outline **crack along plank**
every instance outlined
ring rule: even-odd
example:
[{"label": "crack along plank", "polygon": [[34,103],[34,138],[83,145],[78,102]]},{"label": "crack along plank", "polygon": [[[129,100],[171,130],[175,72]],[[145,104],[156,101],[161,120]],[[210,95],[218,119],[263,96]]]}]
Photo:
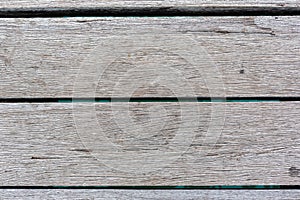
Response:
[{"label": "crack along plank", "polygon": [[58,185],[66,186],[79,185],[117,186],[144,185],[160,186],[167,185],[298,185],[300,178],[299,119],[300,104],[297,102],[273,103],[154,103],[78,103],[73,105],[69,103],[19,104],[0,104],[0,168],[1,174],[0,181],[1,185],[19,186]]}]

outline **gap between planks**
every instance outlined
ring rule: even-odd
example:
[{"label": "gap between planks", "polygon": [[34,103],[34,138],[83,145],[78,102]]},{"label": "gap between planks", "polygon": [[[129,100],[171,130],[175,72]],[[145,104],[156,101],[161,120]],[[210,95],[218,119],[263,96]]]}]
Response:
[{"label": "gap between planks", "polygon": [[200,6],[192,7],[182,7],[174,6],[172,7],[103,7],[97,8],[93,7],[87,8],[13,8],[15,9],[1,8],[0,6],[0,18],[32,18],[36,17],[40,18],[42,17],[46,18],[59,17],[160,17],[164,16],[168,17],[185,16],[285,16],[300,15],[300,7],[284,7],[280,6],[274,7],[244,7],[208,7]]},{"label": "gap between planks", "polygon": [[194,97],[196,98],[190,97],[136,97],[132,98],[128,97],[118,97],[114,98],[10,98],[0,99],[0,103],[82,103],[86,102],[92,103],[125,102],[158,102],[156,103],[163,102],[200,102],[198,103],[205,102],[222,102],[226,103],[243,102],[247,103],[248,102],[283,102],[296,101],[300,101],[300,97],[226,97],[222,98],[200,97]]}]

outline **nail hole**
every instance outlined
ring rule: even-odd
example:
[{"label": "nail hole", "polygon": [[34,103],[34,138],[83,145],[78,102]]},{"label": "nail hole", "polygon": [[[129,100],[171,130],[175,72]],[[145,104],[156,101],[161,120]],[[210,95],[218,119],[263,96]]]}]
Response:
[{"label": "nail hole", "polygon": [[299,175],[300,170],[295,167],[290,167],[289,170],[289,175],[292,177],[298,177]]}]

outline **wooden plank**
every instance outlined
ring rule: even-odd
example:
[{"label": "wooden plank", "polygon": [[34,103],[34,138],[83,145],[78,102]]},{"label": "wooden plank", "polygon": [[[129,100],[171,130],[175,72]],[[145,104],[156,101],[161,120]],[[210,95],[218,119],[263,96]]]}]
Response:
[{"label": "wooden plank", "polygon": [[0,54],[0,98],[91,97],[146,97],[158,97],[223,96],[244,97],[271,96],[290,96],[299,97],[300,93],[299,69],[300,59],[300,21],[298,16],[275,17],[265,16],[258,17],[199,17],[151,18],[64,18],[0,19],[0,26],[1,45]]},{"label": "wooden plank", "polygon": [[0,185],[20,186],[33,185],[96,185],[100,186],[113,185],[150,185],[154,186],[167,185],[298,185],[300,178],[300,150],[299,146],[300,138],[299,134],[300,102],[272,103],[175,103],[167,103],[150,102],[146,103],[95,103],[77,103],[73,105],[69,103],[17,104],[0,104]]},{"label": "wooden plank", "polygon": [[214,199],[218,200],[229,199],[237,200],[242,199],[272,199],[276,200],[287,199],[297,199],[300,194],[299,190],[66,190],[68,189],[60,190],[15,190],[12,189],[8,190],[0,190],[1,198],[5,200],[6,199],[20,199],[24,200],[29,199],[86,199],[127,199],[176,199],[180,200],[197,199]]},{"label": "wooden plank", "polygon": [[38,0],[34,1],[26,0],[2,0],[0,8],[61,8],[72,7],[70,8],[92,7],[92,8],[97,7],[163,7],[170,6],[174,7],[179,6],[220,6],[218,7],[227,6],[237,6],[241,7],[252,6],[280,7],[293,6],[299,6],[299,1],[295,0],[227,0],[186,0],[182,1],[172,0],[139,0],[141,1],[135,0],[126,1],[122,0],[91,0],[89,1],[79,0],[75,2],[71,0]]}]

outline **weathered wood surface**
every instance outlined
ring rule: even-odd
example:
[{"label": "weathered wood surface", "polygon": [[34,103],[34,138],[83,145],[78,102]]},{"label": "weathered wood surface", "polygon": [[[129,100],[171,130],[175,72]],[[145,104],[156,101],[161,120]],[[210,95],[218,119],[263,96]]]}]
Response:
[{"label": "weathered wood surface", "polygon": [[260,17],[213,17],[189,18],[185,17],[165,18],[64,18],[0,19],[0,38],[1,42],[0,57],[0,98],[46,97],[89,97],[132,96],[139,97],[143,96],[158,97],[175,96],[179,97],[194,96],[242,96],[246,97],[257,96],[300,96],[300,73],[299,69],[300,59],[300,21],[298,16],[282,17]]},{"label": "weathered wood surface", "polygon": [[[300,150],[299,146],[300,138],[299,134],[300,106],[299,102],[271,103],[156,103],[130,103],[128,108],[126,103],[96,103],[94,116],[90,107],[91,103],[78,103],[73,105],[69,103],[17,104],[0,104],[0,184],[20,186],[33,185],[165,185],[292,185],[300,184]],[[221,135],[216,134],[217,140],[215,145],[206,138],[209,129],[217,130],[222,129]],[[211,117],[213,110],[217,106],[226,107],[225,116],[220,112]],[[217,121],[221,119],[226,124],[212,124],[216,127],[211,126],[210,121]],[[178,135],[187,138],[176,143],[175,139]]]},{"label": "weathered wood surface", "polygon": [[114,200],[143,199],[167,199],[190,200],[196,199],[233,200],[248,199],[252,200],[261,199],[275,200],[290,199],[297,199],[300,195],[300,190],[251,190],[250,191],[244,190],[66,190],[16,190],[10,189],[8,190],[0,190],[1,199],[16,199],[16,200],[20,199],[24,200],[29,199],[53,199],[57,200],[62,199],[72,199],[76,200],[87,199],[110,199]]},{"label": "weathered wood surface", "polygon": [[69,7],[73,8],[92,7],[148,7],[183,6],[235,6],[239,7],[254,6],[281,7],[292,6],[299,6],[299,0],[227,0],[165,0],[133,0],[129,1],[123,0],[92,0],[88,1],[80,0],[76,1],[68,0],[37,0],[33,1],[27,0],[1,0],[0,8],[22,8],[26,7],[33,8],[55,8],[59,7],[62,8]]}]

